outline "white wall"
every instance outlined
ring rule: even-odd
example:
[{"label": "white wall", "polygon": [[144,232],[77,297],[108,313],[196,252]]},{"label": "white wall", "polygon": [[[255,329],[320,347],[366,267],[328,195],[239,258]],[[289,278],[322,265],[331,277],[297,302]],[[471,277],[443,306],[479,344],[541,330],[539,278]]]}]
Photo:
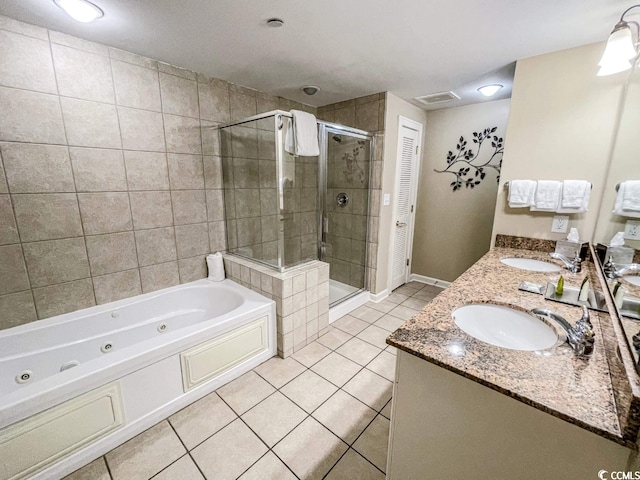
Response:
[{"label": "white wall", "polygon": [[[468,141],[468,147],[478,152],[477,145],[472,142],[474,132],[481,132],[486,128],[498,127],[494,135],[504,138],[509,112],[510,99],[431,111],[427,113],[428,128],[426,132],[419,183],[412,262],[412,273],[447,281],[453,281],[489,250],[498,185],[496,180],[498,171],[485,167],[486,177],[473,189],[464,187],[454,193],[450,184],[457,177],[448,173],[436,173],[433,169],[444,170],[447,166],[447,151],[454,151],[461,135]],[[488,161],[495,150],[491,145],[491,140],[485,140],[474,164],[479,165]],[[458,161],[452,168],[456,171],[465,164]],[[469,173],[475,178],[472,168]]]},{"label": "white wall", "polygon": [[551,239],[560,239],[567,235],[551,233],[552,213],[532,213],[527,209],[512,209],[507,206],[504,182],[520,178],[559,180],[568,179],[585,179],[593,183],[591,207],[586,214],[571,215],[569,227],[577,227],[583,239],[588,240],[592,238],[596,222],[616,126],[620,100],[626,75],[622,74],[597,78],[598,63],[605,43],[597,43],[517,61],[506,140],[502,173],[495,213],[492,241],[498,233],[511,235]]},{"label": "white wall", "polygon": [[[384,152],[384,161],[382,185],[382,195],[390,192],[392,201],[390,206],[384,206],[381,198],[380,205],[379,238],[377,257],[377,273],[374,293],[379,293],[389,288],[391,267],[390,263],[392,257],[391,253],[394,229],[392,225],[396,191],[395,178],[396,169],[399,121],[399,115],[423,124],[423,136],[426,129],[427,116],[425,111],[403,100],[387,91],[385,119]],[[421,144],[424,144],[424,136]]]}]

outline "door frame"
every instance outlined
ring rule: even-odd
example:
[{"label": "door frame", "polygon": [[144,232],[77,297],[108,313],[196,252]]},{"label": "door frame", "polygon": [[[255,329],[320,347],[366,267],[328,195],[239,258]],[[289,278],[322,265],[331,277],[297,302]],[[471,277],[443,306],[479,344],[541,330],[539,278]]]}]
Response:
[{"label": "door frame", "polygon": [[398,199],[398,182],[400,177],[402,148],[402,143],[400,140],[403,127],[413,129],[418,132],[418,136],[417,143],[418,151],[415,157],[412,172],[412,177],[410,197],[413,210],[410,214],[407,229],[407,257],[410,261],[405,270],[405,283],[408,282],[411,274],[411,265],[415,225],[415,220],[417,196],[421,161],[423,150],[422,144],[424,132],[424,124],[398,114],[397,144],[395,162],[395,175],[393,184],[393,188],[391,226],[393,233],[391,237],[388,266],[388,276],[389,294],[393,291],[392,285],[393,279],[393,252],[395,248],[396,235],[395,234],[395,224],[397,220],[397,214],[396,207]]}]

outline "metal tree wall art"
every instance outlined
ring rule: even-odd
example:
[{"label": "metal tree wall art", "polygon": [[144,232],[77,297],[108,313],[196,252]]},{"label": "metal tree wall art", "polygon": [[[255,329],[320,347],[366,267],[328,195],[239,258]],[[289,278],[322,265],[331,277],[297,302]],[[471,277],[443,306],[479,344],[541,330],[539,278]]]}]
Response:
[{"label": "metal tree wall art", "polygon": [[[481,183],[485,179],[486,173],[486,169],[490,168],[497,171],[497,180],[499,183],[504,143],[503,138],[495,134],[497,127],[489,127],[480,132],[473,132],[473,144],[477,145],[477,150],[474,152],[472,145],[467,148],[467,142],[462,135],[456,146],[457,152],[449,151],[447,155],[447,166],[444,170],[433,169],[438,173],[446,173],[454,175],[455,179],[450,185],[454,192],[462,188],[463,184],[466,188],[473,188]],[[487,160],[483,161],[479,158],[483,143],[490,141],[493,152],[489,151]]]}]

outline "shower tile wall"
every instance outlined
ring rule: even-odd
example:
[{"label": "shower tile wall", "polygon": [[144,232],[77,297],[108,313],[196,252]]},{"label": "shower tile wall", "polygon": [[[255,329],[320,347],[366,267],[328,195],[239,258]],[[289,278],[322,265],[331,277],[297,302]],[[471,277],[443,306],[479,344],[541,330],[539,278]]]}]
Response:
[{"label": "shower tile wall", "polygon": [[205,254],[226,249],[220,150],[217,132],[208,127],[268,110],[298,108],[314,111],[308,107],[126,52],[53,31],[0,17],[0,248],[0,329],[205,277]]},{"label": "shower tile wall", "polygon": [[[384,119],[386,104],[386,93],[379,93],[317,108],[317,115],[319,119],[358,128],[374,134],[374,158],[371,175],[371,189],[369,203],[369,233],[367,244],[369,253],[367,261],[368,289],[375,293],[376,262],[378,246],[378,231],[383,167],[384,135]],[[349,212],[343,211],[331,222],[336,210],[329,210],[330,228],[336,235],[332,236],[331,260],[331,278],[343,283],[354,284],[358,270],[358,262],[362,259],[361,244],[353,242],[353,238],[359,238],[354,233],[353,228],[364,228],[358,221],[362,221],[362,212],[356,201]],[[339,175],[347,168],[342,159],[344,153],[336,148],[334,158],[329,160],[329,182],[334,174],[333,182],[343,182]],[[333,200],[338,192],[329,190],[328,197]],[[349,227],[347,217],[351,217],[353,227]],[[359,191],[354,199],[360,196]],[[333,230],[330,223],[334,224]],[[350,187],[346,184],[341,186]]]},{"label": "shower tile wall", "polygon": [[224,260],[227,277],[275,301],[277,318],[277,347],[279,356],[283,358],[301,349],[328,331],[329,319],[329,264],[318,261],[312,261],[286,272],[282,273],[235,255],[225,255]]}]

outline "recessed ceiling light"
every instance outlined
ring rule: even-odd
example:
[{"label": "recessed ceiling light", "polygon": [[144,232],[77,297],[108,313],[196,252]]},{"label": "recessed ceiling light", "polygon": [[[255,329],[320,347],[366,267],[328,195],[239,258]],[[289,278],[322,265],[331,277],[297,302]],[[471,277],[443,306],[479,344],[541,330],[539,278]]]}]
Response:
[{"label": "recessed ceiling light", "polygon": [[316,94],[320,89],[318,86],[311,85],[307,85],[307,86],[302,87],[303,92],[308,95],[311,96]]},{"label": "recessed ceiling light", "polygon": [[495,95],[499,90],[503,88],[503,85],[497,84],[493,84],[489,85],[486,85],[479,88],[478,89],[479,92],[485,96],[489,97]]},{"label": "recessed ceiling light", "polygon": [[272,18],[268,20],[267,21],[267,25],[274,28],[282,27],[284,25],[284,21],[278,18]]},{"label": "recessed ceiling light", "polygon": [[85,23],[91,22],[104,16],[104,12],[96,5],[86,0],[53,0],[55,4],[63,10],[75,20]]}]

